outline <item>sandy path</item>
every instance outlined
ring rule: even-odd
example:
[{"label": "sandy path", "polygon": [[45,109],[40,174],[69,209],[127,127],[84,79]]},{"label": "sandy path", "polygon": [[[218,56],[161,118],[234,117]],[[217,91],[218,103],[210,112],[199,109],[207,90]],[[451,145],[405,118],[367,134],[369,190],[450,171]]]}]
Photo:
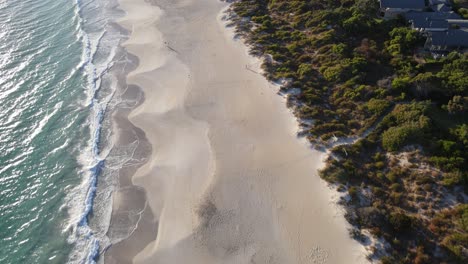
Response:
[{"label": "sandy path", "polygon": [[153,148],[153,154],[148,163],[138,170],[133,179],[134,184],[145,188],[148,201],[158,226],[158,237],[133,259],[134,263],[201,263],[205,264],[218,263],[365,263],[363,247],[348,237],[345,220],[333,201],[334,195],[318,177],[317,168],[322,165],[323,154],[314,151],[295,136],[297,125],[292,115],[286,108],[284,100],[276,94],[276,88],[269,84],[261,75],[249,70],[258,67],[241,43],[235,41],[220,19],[220,11],[227,5],[216,0],[153,0],[151,4],[142,0],[120,0],[122,8],[129,13],[120,23],[133,32],[125,48],[140,58],[139,67],[128,76],[128,83],[140,86],[145,94],[145,102],[130,115],[130,120],[144,131]]}]

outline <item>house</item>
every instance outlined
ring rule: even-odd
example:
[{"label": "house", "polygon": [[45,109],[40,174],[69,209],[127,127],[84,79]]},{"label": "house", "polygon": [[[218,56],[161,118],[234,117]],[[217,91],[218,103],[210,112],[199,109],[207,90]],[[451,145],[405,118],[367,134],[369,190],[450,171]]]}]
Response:
[{"label": "house", "polygon": [[457,20],[461,18],[460,16],[452,11],[450,12],[419,12],[411,11],[404,14],[404,16],[409,23],[410,23],[412,28],[421,32],[434,31],[444,31],[448,29],[450,25],[449,20]]},{"label": "house", "polygon": [[410,11],[423,11],[426,9],[426,5],[425,0],[380,0],[380,10],[384,15],[384,17],[391,18]]},{"label": "house", "polygon": [[412,28],[422,33],[427,38],[425,48],[433,53],[444,53],[454,49],[461,49],[468,48],[468,20],[464,20],[457,14],[452,11],[452,6],[450,0],[380,0],[380,10],[385,18],[392,18],[401,15],[410,23]]},{"label": "house", "polygon": [[425,46],[425,48],[429,50],[434,53],[444,53],[454,49],[460,49],[468,47],[468,29],[448,29],[450,30],[439,32],[431,32],[428,35]]}]

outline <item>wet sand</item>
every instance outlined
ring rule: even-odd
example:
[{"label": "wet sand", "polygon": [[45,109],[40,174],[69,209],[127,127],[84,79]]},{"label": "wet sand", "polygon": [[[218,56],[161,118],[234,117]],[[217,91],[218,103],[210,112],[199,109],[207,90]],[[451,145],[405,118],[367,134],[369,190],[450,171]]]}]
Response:
[{"label": "wet sand", "polygon": [[305,141],[297,138],[297,123],[282,97],[277,95],[278,87],[268,83],[259,72],[259,62],[248,55],[246,47],[239,41],[234,40],[232,30],[226,27],[221,12],[228,4],[213,0],[120,0],[121,8],[128,13],[119,23],[132,33],[123,46],[139,59],[138,66],[127,76],[127,83],[141,88],[145,96],[144,102],[129,114],[129,120],[144,133],[152,147],[152,152],[147,163],[138,169],[134,175],[128,174],[131,185],[142,187],[147,197],[120,193],[114,196],[115,216],[144,199],[151,210],[145,210],[137,227],[129,238],[111,247],[105,256],[106,263],[214,263],[366,263],[364,247],[349,237],[342,211],[336,204],[337,195],[317,176],[317,169],[323,165],[324,154],[311,149]]}]

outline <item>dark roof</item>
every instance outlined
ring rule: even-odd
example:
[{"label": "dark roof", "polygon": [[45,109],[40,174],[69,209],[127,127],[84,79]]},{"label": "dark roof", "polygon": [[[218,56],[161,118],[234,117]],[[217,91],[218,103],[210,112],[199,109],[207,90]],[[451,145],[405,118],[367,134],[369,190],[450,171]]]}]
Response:
[{"label": "dark roof", "polygon": [[468,47],[468,32],[467,30],[457,29],[450,29],[450,30],[442,32],[431,32],[429,35],[429,39],[432,45],[436,46],[451,47]]},{"label": "dark roof", "polygon": [[429,0],[429,5],[434,5],[443,4],[449,6],[451,6],[451,4],[449,0]]},{"label": "dark roof", "polygon": [[448,24],[447,19],[459,19],[460,17],[459,15],[453,12],[411,12],[411,11],[404,14],[405,18],[413,24],[413,28],[422,28],[430,30],[430,28],[448,28]]},{"label": "dark roof", "polygon": [[416,9],[420,9],[425,8],[425,0],[380,0],[380,4],[381,8],[399,8]]},{"label": "dark roof", "polygon": [[433,5],[432,8],[434,11],[444,12],[448,12],[452,10],[451,6],[450,6],[443,4],[436,4],[438,5]]},{"label": "dark roof", "polygon": [[448,24],[452,25],[456,25],[462,28],[468,28],[468,20],[462,19],[449,19],[447,20]]}]

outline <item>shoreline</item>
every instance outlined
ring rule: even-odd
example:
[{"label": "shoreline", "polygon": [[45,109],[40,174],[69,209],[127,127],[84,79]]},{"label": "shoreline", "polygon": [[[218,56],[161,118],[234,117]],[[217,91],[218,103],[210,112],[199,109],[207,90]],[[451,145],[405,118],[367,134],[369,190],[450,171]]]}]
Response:
[{"label": "shoreline", "polygon": [[[112,196],[112,215],[108,235],[113,244],[100,257],[104,258],[105,263],[113,263],[113,259],[106,257],[110,255],[116,255],[120,263],[131,263],[131,258],[128,259],[128,254],[119,255],[120,248],[125,248],[125,251],[135,255],[143,248],[133,241],[136,236],[141,243],[148,243],[151,241],[146,235],[157,235],[157,226],[151,211],[147,205],[146,195],[145,190],[137,186],[132,183],[132,178],[136,171],[146,162],[152,151],[151,146],[147,140],[143,131],[132,124],[128,118],[129,113],[144,101],[144,98],[140,98],[133,107],[125,108],[120,108],[114,113],[113,118],[116,126],[119,132],[119,139],[115,144],[127,146],[137,141],[138,145],[135,149],[132,159],[137,158],[137,162],[128,161],[119,171],[118,187],[114,192]],[[135,98],[135,94],[143,94],[140,88],[136,86],[129,86],[123,96],[129,98]]]},{"label": "shoreline", "polygon": [[[144,218],[130,238],[112,246],[104,255],[105,261],[111,263],[144,263],[158,260],[162,262],[184,260],[183,256],[174,256],[169,249],[186,251],[190,260],[202,263],[216,263],[221,260],[231,263],[247,263],[248,259],[260,261],[270,259],[284,263],[312,261],[342,263],[352,257],[358,262],[366,262],[363,247],[351,239],[347,231],[348,225],[336,201],[329,202],[339,193],[330,189],[318,176],[318,169],[324,165],[324,154],[311,149],[309,144],[297,139],[298,123],[284,101],[260,73],[248,70],[259,66],[248,53],[248,48],[241,42],[233,39],[232,33],[220,19],[227,7],[224,3],[205,1],[199,4],[206,9],[178,3],[160,8],[146,3],[122,0],[119,7],[128,13],[119,24],[134,29],[124,46],[129,53],[139,57],[140,63],[127,77],[128,84],[140,86],[145,95],[145,101],[129,113],[130,122],[143,130],[154,150],[149,161],[135,172],[125,176],[128,183],[145,189],[148,197]],[[213,76],[214,68],[208,69],[218,61],[215,57],[227,55],[219,52],[225,48],[237,54],[239,62],[232,56],[226,57],[234,64]],[[185,37],[176,36],[175,28],[189,33],[197,23],[204,23],[208,32],[205,36]],[[186,9],[185,17],[173,16],[169,7]],[[301,224],[312,219],[318,222],[318,228]],[[258,99],[260,106],[244,101],[248,96]],[[252,170],[236,170],[237,165],[252,166]],[[234,92],[239,85],[249,88],[244,92]],[[229,152],[235,150],[250,156],[244,157]],[[210,64],[196,61],[200,55]],[[278,116],[271,113],[260,113],[266,109],[273,110]],[[285,138],[285,148],[276,142]],[[192,23],[180,24],[181,19],[191,20]],[[292,172],[288,180],[280,176]],[[216,25],[210,20],[216,12]],[[172,21],[158,18],[167,15]],[[242,72],[243,65],[239,61],[248,62]],[[258,206],[267,208],[258,213]],[[228,139],[236,138],[234,146]],[[157,32],[156,21],[162,30]],[[263,133],[273,129],[272,135]],[[332,225],[337,228],[324,231]],[[260,219],[252,218],[257,212]],[[193,46],[203,44],[211,47]],[[306,198],[318,200],[302,201]],[[224,40],[218,38],[223,33]],[[126,204],[130,207],[135,201]],[[171,175],[181,178],[167,177]],[[311,196],[303,195],[310,192]]]},{"label": "shoreline", "polygon": [[[118,46],[122,53],[117,63],[121,64],[116,73],[118,90],[119,100],[110,116],[111,120],[111,129],[115,135],[114,147],[117,152],[116,157],[122,155],[128,158],[117,171],[118,175],[110,201],[112,209],[109,226],[106,234],[110,243],[98,254],[98,263],[114,263],[114,258],[109,256],[115,256],[119,263],[131,263],[131,258],[143,249],[142,243],[150,243],[150,239],[145,239],[148,235],[155,236],[157,232],[157,227],[152,213],[148,206],[145,190],[132,183],[132,177],[138,169],[148,161],[152,151],[152,147],[146,137],[145,132],[132,124],[129,119],[129,114],[143,103],[145,99],[145,95],[140,87],[127,83],[127,75],[138,67],[139,61],[137,57],[127,51],[123,46],[124,41]],[[114,21],[115,26],[119,28],[127,40],[131,31],[121,25],[118,21]],[[127,254],[119,254],[121,247],[124,247]],[[119,5],[120,0],[116,0],[117,4],[116,9],[123,12]],[[138,237],[139,244],[133,241],[135,237]],[[129,149],[133,153],[127,153]]]},{"label": "shoreline", "polygon": [[[108,253],[119,252],[119,247],[124,246],[127,252],[133,252],[135,256],[143,247],[132,247],[132,239],[137,235],[140,242],[151,242],[145,240],[141,230],[145,230],[145,234],[156,235],[157,227],[153,222],[154,218],[147,204],[145,191],[132,183],[132,177],[139,168],[148,161],[152,148],[147,139],[144,132],[129,121],[128,115],[145,101],[143,90],[135,85],[128,84],[126,80],[128,74],[137,68],[139,59],[124,48],[122,44],[129,36],[130,31],[118,23],[120,18],[112,22],[112,26],[117,28],[124,37],[119,44],[118,51],[114,58],[118,58],[113,66],[110,74],[115,75],[117,89],[114,96],[117,100],[113,99],[113,107],[108,116],[109,120],[108,128],[111,132],[113,144],[109,156],[112,160],[112,165],[106,170],[113,171],[114,175],[106,177],[110,179],[99,178],[108,187],[112,185],[112,194],[107,198],[101,194],[101,199],[109,199],[111,209],[108,226],[105,232],[106,239],[100,249],[96,258],[98,263],[106,262]],[[110,8],[119,12],[124,12],[118,4],[119,0],[115,0],[115,5]],[[119,263],[125,263],[126,255],[119,255]],[[125,158],[124,162],[120,161],[121,157]],[[132,262],[130,257],[128,263]]]}]

